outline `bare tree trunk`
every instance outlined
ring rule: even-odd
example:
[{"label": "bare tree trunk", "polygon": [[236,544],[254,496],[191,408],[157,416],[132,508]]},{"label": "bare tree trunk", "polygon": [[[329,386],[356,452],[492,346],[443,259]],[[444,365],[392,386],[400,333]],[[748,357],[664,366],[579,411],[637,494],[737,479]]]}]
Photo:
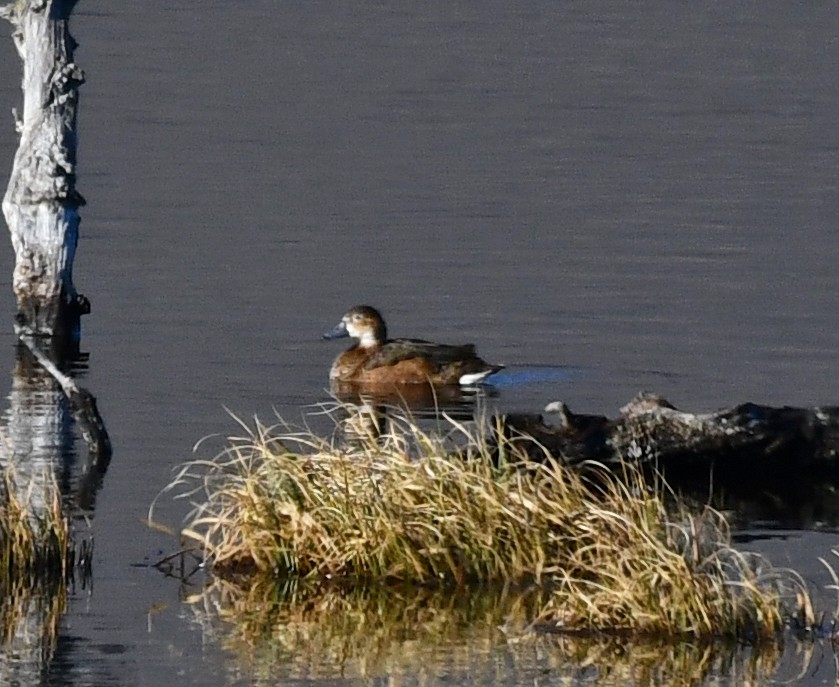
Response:
[{"label": "bare tree trunk", "polygon": [[[16,332],[21,343],[27,347],[43,372],[15,376],[9,426],[14,446],[63,447],[70,428],[70,410],[89,448],[89,463],[79,489],[82,505],[92,508],[94,497],[111,455],[110,441],[92,395],[61,370],[64,363],[78,356],[80,316],[90,311],[88,301],[76,292],[71,276],[80,220],[77,208],[85,202],[75,189],[76,141],[76,111],[79,87],[84,75],[72,60],[76,43],[69,33],[68,18],[77,0],[19,0],[0,8],[0,16],[12,23],[14,43],[23,62],[23,117],[15,119],[20,141],[6,193],[2,204],[16,256],[12,285],[17,299]],[[33,362],[20,353],[22,370],[31,369]],[[69,409],[62,399],[61,390],[69,402]],[[0,468],[4,458],[0,450]]]},{"label": "bare tree trunk", "polygon": [[77,208],[85,202],[75,189],[76,141],[76,112],[79,85],[84,81],[83,73],[73,62],[74,40],[69,33],[68,20],[76,0],[20,0],[0,8],[0,15],[12,22],[14,42],[23,62],[23,117],[15,119],[20,141],[7,190],[2,205],[16,257],[13,284],[18,310],[15,322],[20,332],[77,341],[79,317],[90,310],[87,301],[76,292],[71,278],[80,220]]}]

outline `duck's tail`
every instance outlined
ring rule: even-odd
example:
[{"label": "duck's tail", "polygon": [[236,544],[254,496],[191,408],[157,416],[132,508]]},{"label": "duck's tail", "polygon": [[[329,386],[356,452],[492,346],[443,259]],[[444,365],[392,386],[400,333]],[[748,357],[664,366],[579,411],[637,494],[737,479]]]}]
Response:
[{"label": "duck's tail", "polygon": [[493,374],[504,368],[504,365],[489,365],[480,371],[463,374],[458,380],[460,385],[465,386],[469,386],[481,383],[488,377]]}]

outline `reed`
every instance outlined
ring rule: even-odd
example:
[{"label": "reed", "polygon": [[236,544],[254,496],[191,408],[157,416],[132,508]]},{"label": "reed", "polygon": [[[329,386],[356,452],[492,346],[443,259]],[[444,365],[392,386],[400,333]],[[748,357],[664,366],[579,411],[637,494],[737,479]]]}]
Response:
[{"label": "reed", "polygon": [[348,444],[257,423],[242,437],[230,438],[226,448],[213,459],[193,461],[184,466],[172,484],[194,500],[194,509],[182,534],[200,544],[219,575],[247,572],[278,578],[341,579],[456,585],[478,582],[535,583],[551,587],[552,596],[537,615],[537,623],[566,631],[592,628],[662,634],[750,636],[773,635],[808,597],[806,587],[794,573],[774,569],[760,558],[735,552],[723,517],[708,509],[696,514],[673,502],[662,483],[648,485],[640,471],[626,463],[619,474],[596,465],[572,471],[545,453],[541,462],[526,458],[519,442],[506,439],[498,427],[480,423],[475,428],[448,418],[443,431],[424,431],[411,416],[392,416],[388,432],[362,432]]}]

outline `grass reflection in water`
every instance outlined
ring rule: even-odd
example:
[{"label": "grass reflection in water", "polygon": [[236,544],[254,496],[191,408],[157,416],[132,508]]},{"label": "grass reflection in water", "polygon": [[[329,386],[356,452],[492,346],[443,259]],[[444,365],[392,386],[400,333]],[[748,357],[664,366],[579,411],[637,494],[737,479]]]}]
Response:
[{"label": "grass reflection in water", "polygon": [[513,589],[448,590],[406,586],[346,587],[336,584],[308,585],[291,582],[281,585],[266,580],[234,582],[216,579],[205,591],[190,597],[190,609],[209,637],[237,655],[237,662],[256,684],[273,684],[279,679],[391,678],[407,684],[443,684],[466,679],[483,685],[531,683],[548,677],[563,684],[641,685],[764,684],[779,677],[779,670],[789,679],[808,669],[820,644],[796,641],[744,644],[733,641],[670,641],[594,633],[547,633],[534,630],[528,623],[548,597],[543,588]]}]

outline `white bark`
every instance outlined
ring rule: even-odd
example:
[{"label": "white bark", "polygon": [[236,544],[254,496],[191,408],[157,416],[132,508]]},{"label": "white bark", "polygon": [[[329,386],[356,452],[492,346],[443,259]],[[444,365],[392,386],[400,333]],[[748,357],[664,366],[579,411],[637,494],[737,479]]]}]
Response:
[{"label": "white bark", "polygon": [[23,63],[23,116],[16,122],[20,140],[7,190],[2,205],[16,257],[13,284],[18,306],[17,325],[24,332],[51,336],[61,334],[68,314],[78,302],[72,279],[72,267],[78,236],[79,219],[78,208],[84,201],[75,189],[76,139],[76,111],[79,85],[83,82],[83,74],[73,61],[75,42],[68,31],[68,17],[74,3],[60,0],[19,0],[0,9],[0,14],[14,25],[13,39]]},{"label": "white bark", "polygon": [[[78,319],[88,310],[87,301],[75,291],[72,281],[72,267],[78,236],[79,219],[78,208],[84,201],[75,189],[76,139],[76,108],[83,75],[73,61],[75,42],[68,31],[68,19],[76,0],[19,0],[0,8],[0,16],[12,22],[14,41],[23,63],[23,116],[16,122],[20,140],[8,186],[2,205],[16,257],[12,284],[18,303],[16,328],[20,341],[27,347],[43,372],[16,376],[11,399],[9,430],[14,446],[28,456],[45,454],[56,469],[62,464],[60,458],[72,435],[72,413],[89,449],[88,464],[79,486],[79,501],[91,504],[112,453],[108,436],[96,406],[95,398],[60,370],[62,359],[78,356]],[[43,336],[52,337],[49,346],[41,347]],[[0,450],[0,467],[5,462]]]}]

